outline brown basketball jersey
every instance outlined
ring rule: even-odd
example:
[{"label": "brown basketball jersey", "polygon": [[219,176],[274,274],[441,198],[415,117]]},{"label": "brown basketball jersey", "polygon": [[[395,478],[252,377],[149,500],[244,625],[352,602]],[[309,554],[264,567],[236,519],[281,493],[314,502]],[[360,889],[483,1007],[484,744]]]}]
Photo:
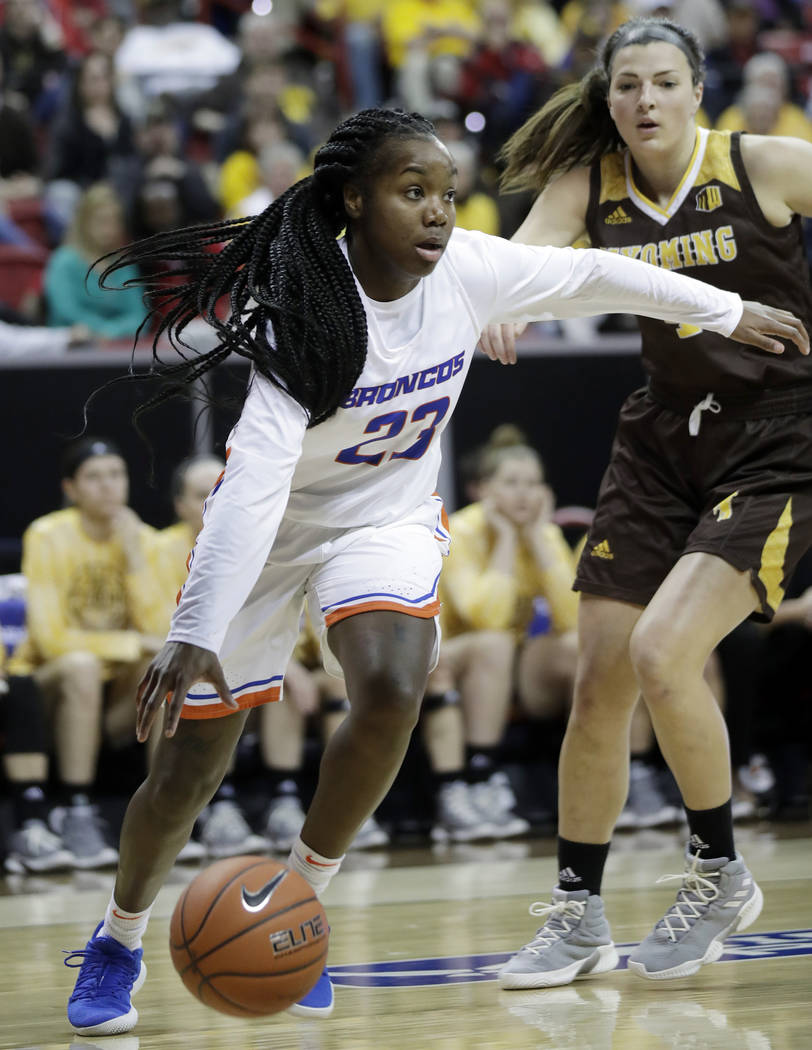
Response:
[{"label": "brown basketball jersey", "polygon": [[[695,151],[684,176],[666,209],[649,200],[636,186],[628,149],[606,155],[592,167],[587,226],[592,245],[671,269],[741,295],[743,300],[756,300],[794,312],[812,332],[812,293],[800,219],[797,214],[786,227],[776,228],[767,221],[758,205],[742,161],[739,134],[698,129]],[[746,395],[770,388],[812,383],[812,357],[802,357],[792,345],[781,355],[772,355],[686,324],[676,325],[641,317],[643,365],[651,378],[672,387],[731,395]]]}]

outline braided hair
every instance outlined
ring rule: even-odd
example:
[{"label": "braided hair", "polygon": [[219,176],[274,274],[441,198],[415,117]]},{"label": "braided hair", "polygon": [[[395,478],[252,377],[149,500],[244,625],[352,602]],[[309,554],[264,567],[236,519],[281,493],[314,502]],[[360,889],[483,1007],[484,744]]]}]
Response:
[{"label": "braided hair", "polygon": [[[145,270],[124,284],[142,286],[151,308],[135,339],[148,324],[155,323],[151,376],[164,380],[161,390],[137,409],[133,418],[186,390],[233,352],[251,361],[259,373],[291,395],[307,413],[311,427],[328,418],[347,397],[364,366],[367,349],[366,316],[352,272],[336,238],[347,224],[342,189],[349,181],[368,186],[385,164],[382,147],[386,140],[433,136],[433,124],[418,114],[389,109],[367,109],[340,123],[314,156],[314,174],[298,182],[255,217],[195,226],[157,234],[132,244],[99,260],[106,264],[98,280],[103,288],[115,272],[134,263]],[[184,329],[200,315],[219,333],[219,346],[200,354],[184,338]],[[163,334],[182,360],[169,365],[160,359],[158,341]],[[169,263],[175,284],[167,288],[155,267]],[[217,314],[218,301],[227,294],[231,309],[224,321]],[[269,322],[273,330],[273,346],[267,336]]]}]

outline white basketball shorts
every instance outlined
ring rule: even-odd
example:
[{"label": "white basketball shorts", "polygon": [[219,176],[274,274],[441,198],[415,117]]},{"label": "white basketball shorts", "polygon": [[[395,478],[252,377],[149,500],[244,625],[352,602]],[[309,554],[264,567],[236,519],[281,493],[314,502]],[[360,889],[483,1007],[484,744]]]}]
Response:
[{"label": "white basketball shorts", "polygon": [[[342,670],[327,641],[327,627],[362,611],[391,610],[418,617],[434,619],[436,636],[431,668],[436,664],[440,643],[438,584],[442,559],[449,547],[448,523],[440,496],[432,496],[410,517],[388,525],[341,529],[315,526],[283,518],[277,537],[261,573],[246,602],[230,624],[218,655],[233,696],[243,709],[282,699],[283,676],[299,635],[303,606],[307,600],[311,622],[320,641],[325,670],[341,678]],[[234,713],[221,700],[210,683],[198,683],[188,693],[182,711],[182,718],[213,718]]]}]

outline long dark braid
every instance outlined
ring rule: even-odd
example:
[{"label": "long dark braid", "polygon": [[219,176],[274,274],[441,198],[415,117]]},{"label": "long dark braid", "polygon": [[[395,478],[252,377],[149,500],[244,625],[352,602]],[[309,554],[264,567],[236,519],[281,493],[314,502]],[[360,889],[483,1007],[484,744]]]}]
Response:
[{"label": "long dark braid", "polygon": [[[372,109],[362,111],[339,124],[316,154],[313,175],[295,184],[258,216],[180,229],[148,237],[102,259],[107,263],[98,280],[104,288],[115,271],[136,264],[146,272],[124,283],[144,288],[151,308],[138,333],[155,320],[152,375],[163,379],[162,389],[137,409],[134,417],[187,389],[233,352],[251,361],[260,373],[289,393],[308,413],[310,427],[329,417],[350,392],[363,367],[367,349],[366,316],[353,276],[336,238],[348,221],[343,204],[343,188],[350,179],[361,185],[376,174],[385,139],[433,136],[433,125],[422,116],[397,110]],[[219,333],[220,345],[208,352],[199,354],[183,336],[189,323],[200,315]],[[158,342],[164,334],[182,359],[169,365],[160,358]],[[155,267],[169,263],[175,284],[167,288]],[[226,321],[217,316],[218,301],[228,294],[230,309]],[[274,346],[266,338],[268,321],[273,327]]]}]

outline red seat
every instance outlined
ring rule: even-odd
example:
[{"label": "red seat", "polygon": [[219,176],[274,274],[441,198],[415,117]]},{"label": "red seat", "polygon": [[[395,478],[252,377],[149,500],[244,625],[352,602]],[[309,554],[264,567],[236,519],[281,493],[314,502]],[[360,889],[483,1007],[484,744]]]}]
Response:
[{"label": "red seat", "polygon": [[24,309],[31,297],[39,296],[42,291],[42,277],[49,253],[43,248],[24,248],[13,245],[0,244],[0,301],[15,309]]},{"label": "red seat", "polygon": [[22,198],[17,200],[12,200],[7,203],[7,210],[10,219],[38,244],[49,248],[49,242],[47,228],[45,223],[43,203],[40,198]]}]

